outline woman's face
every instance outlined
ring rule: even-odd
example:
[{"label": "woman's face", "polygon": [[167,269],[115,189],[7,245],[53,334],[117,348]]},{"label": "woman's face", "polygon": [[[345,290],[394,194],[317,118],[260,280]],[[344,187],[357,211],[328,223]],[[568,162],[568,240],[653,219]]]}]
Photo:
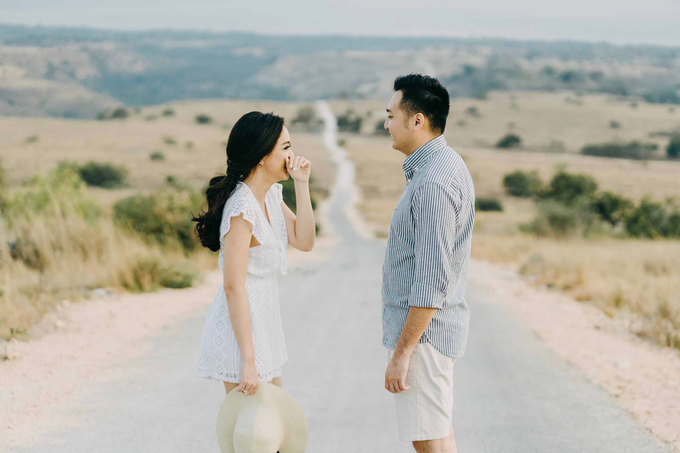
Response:
[{"label": "woman's face", "polygon": [[265,172],[277,181],[286,180],[290,178],[286,167],[286,161],[288,157],[293,157],[294,155],[293,151],[292,151],[290,135],[286,127],[284,126],[276,145],[270,154],[269,154],[263,159]]}]

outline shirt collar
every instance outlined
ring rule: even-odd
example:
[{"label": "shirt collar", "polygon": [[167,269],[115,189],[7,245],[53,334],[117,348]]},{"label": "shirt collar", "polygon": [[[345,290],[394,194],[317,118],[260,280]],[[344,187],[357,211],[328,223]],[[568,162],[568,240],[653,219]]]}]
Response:
[{"label": "shirt collar", "polygon": [[432,155],[447,146],[447,144],[443,134],[431,140],[423,145],[405,159],[403,166],[404,171],[407,179],[411,179],[414,173],[428,161]]}]

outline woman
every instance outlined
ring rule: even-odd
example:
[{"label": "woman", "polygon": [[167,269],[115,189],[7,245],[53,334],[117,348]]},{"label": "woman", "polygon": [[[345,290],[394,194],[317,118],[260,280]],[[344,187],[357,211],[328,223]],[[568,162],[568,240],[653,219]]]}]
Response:
[{"label": "woman", "polygon": [[[248,396],[256,393],[261,381],[281,386],[281,368],[287,357],[280,314],[276,271],[287,274],[286,243],[302,251],[311,251],[314,245],[315,225],[309,189],[311,162],[293,153],[289,134],[282,118],[271,113],[251,112],[241,117],[232,128],[227,145],[227,174],[212,178],[207,191],[208,211],[194,219],[202,245],[213,251],[219,251],[219,266],[223,273],[223,285],[219,289],[208,314],[201,342],[198,377],[223,381],[227,395],[234,388]],[[297,216],[284,204],[281,185],[276,181],[287,180],[290,175],[295,181]]]}]

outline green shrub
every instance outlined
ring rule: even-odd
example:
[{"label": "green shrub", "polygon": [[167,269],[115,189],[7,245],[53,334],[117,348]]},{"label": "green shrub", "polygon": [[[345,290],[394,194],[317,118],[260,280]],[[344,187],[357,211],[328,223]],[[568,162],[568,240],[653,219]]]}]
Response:
[{"label": "green shrub", "polygon": [[538,194],[541,191],[543,184],[537,171],[526,172],[519,170],[505,175],[503,179],[503,185],[509,195],[517,197],[531,197]]},{"label": "green shrub", "polygon": [[620,129],[621,127],[621,123],[615,120],[611,120],[609,124],[609,127],[613,129]]},{"label": "green shrub", "polygon": [[469,106],[465,111],[466,114],[472,117],[477,118],[481,117],[481,113],[480,112],[476,106]]},{"label": "green shrub", "polygon": [[191,287],[197,279],[198,275],[193,269],[186,265],[174,265],[170,266],[167,266],[161,269],[159,282],[161,286],[168,288],[178,289]]},{"label": "green shrub", "polygon": [[585,155],[612,158],[622,158],[640,160],[646,160],[650,159],[658,148],[658,145],[651,143],[642,143],[637,141],[633,141],[628,143],[624,143],[612,142],[608,143],[587,145],[582,148],[581,154]]},{"label": "green shrub", "polygon": [[205,114],[200,114],[195,117],[196,124],[208,124],[212,123],[212,118],[209,116]]},{"label": "green shrub", "polygon": [[27,136],[26,143],[28,143],[28,144],[37,142],[39,140],[39,136],[37,135],[32,135],[28,137]]},{"label": "green shrub", "polygon": [[480,197],[475,199],[475,209],[479,211],[493,211],[502,212],[503,208],[502,204],[499,200],[495,198],[485,197]]},{"label": "green shrub", "polygon": [[161,161],[165,160],[165,156],[163,152],[161,151],[155,151],[150,154],[150,160],[155,161]]},{"label": "green shrub", "polygon": [[133,259],[130,267],[121,278],[122,286],[129,291],[134,292],[144,292],[153,291],[163,287],[177,289],[191,287],[198,278],[198,274],[187,265],[163,265],[157,257],[153,256],[140,256]]},{"label": "green shrub", "polygon": [[122,107],[116,108],[108,108],[98,114],[97,117],[98,120],[106,120],[125,119],[129,117],[129,113],[128,110]]},{"label": "green shrub", "polygon": [[676,158],[680,157],[680,134],[675,134],[671,139],[669,144],[666,149],[668,157],[672,159],[676,159]]},{"label": "green shrub", "polygon": [[374,130],[374,135],[379,135],[388,136],[390,135],[389,131],[385,128],[385,121],[383,120],[379,120],[376,124]]},{"label": "green shrub", "polygon": [[[283,187],[283,195],[284,201],[289,208],[295,213],[296,211],[296,201],[294,181],[293,178],[289,178],[281,183]],[[317,202],[315,197],[312,192],[311,200],[313,209],[316,209],[317,205]],[[313,184],[313,180],[310,180],[310,189]]]},{"label": "green shrub", "polygon": [[297,115],[291,122],[291,124],[299,124],[297,123],[307,124],[311,123],[316,117],[316,110],[312,107],[307,105],[302,107],[297,111]]},{"label": "green shrub", "polygon": [[642,96],[646,101],[650,103],[673,104],[680,104],[680,91],[676,88],[666,87],[662,87],[646,93]]},{"label": "green shrub", "polygon": [[142,235],[162,245],[169,245],[173,243],[179,243],[185,251],[195,250],[200,244],[193,233],[194,225],[191,220],[193,213],[199,212],[203,198],[199,194],[188,190],[181,191],[175,190],[160,190],[148,195],[138,194],[123,198],[113,205],[114,218],[117,223],[131,228]]},{"label": "green shrub", "polygon": [[91,161],[83,165],[77,167],[82,180],[88,185],[110,189],[122,186],[125,184],[128,173],[127,169],[121,166],[116,166],[110,163],[102,163]]},{"label": "green shrub", "polygon": [[567,204],[571,204],[580,198],[585,197],[593,197],[598,187],[596,180],[590,176],[578,174],[571,174],[564,171],[560,171],[554,175],[547,188],[541,195],[542,198],[549,198]]},{"label": "green shrub", "polygon": [[164,136],[164,138],[163,139],[165,144],[172,145],[176,145],[177,142],[176,141],[173,137],[169,136]]},{"label": "green shrub", "polygon": [[496,147],[499,148],[512,148],[521,146],[522,141],[520,136],[510,133],[503,137],[497,142]]},{"label": "green shrub", "polygon": [[175,111],[173,109],[169,108],[164,110],[163,109],[162,115],[165,117],[170,117],[175,115]]},{"label": "green shrub", "polygon": [[602,220],[607,222],[613,226],[617,225],[624,221],[635,205],[630,200],[608,191],[605,191],[594,196],[591,203],[592,210],[595,214],[599,215]]},{"label": "green shrub", "polygon": [[345,113],[338,116],[337,119],[338,130],[341,132],[359,133],[361,130],[363,119],[362,117],[357,115],[352,109],[348,109]]},{"label": "green shrub", "polygon": [[590,210],[588,205],[582,202],[568,206],[562,203],[549,200],[539,203],[538,208],[538,215],[531,223],[519,225],[521,231],[534,234],[538,236],[545,237],[564,238],[577,235],[588,236],[598,231],[599,221],[596,215]]},{"label": "green shrub", "polygon": [[652,201],[646,198],[641,201],[639,205],[632,209],[625,219],[625,227],[626,231],[630,236],[635,237],[654,239],[663,237],[674,238],[680,237],[680,212],[676,207],[669,203],[664,204]]}]

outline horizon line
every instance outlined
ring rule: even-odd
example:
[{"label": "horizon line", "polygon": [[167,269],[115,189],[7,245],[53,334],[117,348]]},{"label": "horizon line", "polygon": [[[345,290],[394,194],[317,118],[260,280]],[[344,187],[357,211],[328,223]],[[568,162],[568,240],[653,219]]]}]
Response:
[{"label": "horizon line", "polygon": [[256,31],[236,29],[228,30],[222,30],[191,28],[154,27],[143,29],[125,29],[102,27],[94,27],[82,25],[52,25],[0,22],[0,26],[34,29],[64,29],[76,31],[102,31],[126,34],[135,34],[169,32],[178,33],[178,32],[199,33],[218,35],[239,34],[269,37],[304,38],[323,37],[327,38],[388,39],[402,39],[425,40],[430,39],[472,41],[506,41],[522,43],[550,43],[555,44],[560,43],[583,44],[604,44],[619,47],[657,47],[680,50],[680,43],[676,44],[631,42],[616,42],[604,39],[600,40],[549,38],[522,38],[495,36],[445,35],[441,34],[433,35],[414,35],[350,33],[298,33],[294,34],[278,33],[265,33]]}]

